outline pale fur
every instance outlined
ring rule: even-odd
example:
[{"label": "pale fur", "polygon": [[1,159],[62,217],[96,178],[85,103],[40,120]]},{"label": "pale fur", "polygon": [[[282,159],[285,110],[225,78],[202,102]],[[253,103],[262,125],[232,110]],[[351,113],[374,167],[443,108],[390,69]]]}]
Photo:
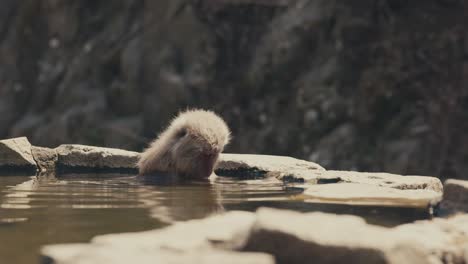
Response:
[{"label": "pale fur", "polygon": [[216,162],[218,156],[223,150],[225,146],[230,140],[230,131],[224,120],[211,111],[201,110],[189,110],[179,114],[176,118],[173,119],[168,128],[159,135],[142,154],[138,162],[139,174],[149,174],[155,172],[171,172],[190,175],[197,174],[200,168],[199,156],[203,153],[212,153]]}]

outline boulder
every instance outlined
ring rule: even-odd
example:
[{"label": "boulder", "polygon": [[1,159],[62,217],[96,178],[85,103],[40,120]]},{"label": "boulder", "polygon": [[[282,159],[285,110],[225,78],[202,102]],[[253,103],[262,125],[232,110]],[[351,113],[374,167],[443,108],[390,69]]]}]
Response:
[{"label": "boulder", "polygon": [[[269,253],[275,256],[277,263],[304,263],[304,259],[314,259],[314,263],[414,263],[415,254],[421,263],[446,263],[449,259],[456,263],[462,263],[464,250],[468,244],[467,226],[468,215],[459,216],[455,218],[447,219],[426,220],[391,228],[380,227],[367,224],[362,218],[354,216],[339,216],[321,213],[309,213],[303,214],[290,211],[282,211],[271,209],[260,209],[257,214],[256,220],[247,239],[241,250],[246,251],[257,251]],[[417,251],[403,249],[417,249]]]},{"label": "boulder", "polygon": [[20,138],[15,138],[0,140],[0,170],[16,171],[17,172],[21,171],[36,172],[37,166],[32,154],[31,147],[30,143],[26,137],[18,137]]},{"label": "boulder", "polygon": [[464,263],[466,250],[468,246],[468,215],[459,215],[446,219],[425,220],[390,228],[371,225],[365,222],[363,218],[355,216],[318,213],[300,213],[292,211],[262,208],[255,213],[234,211],[200,220],[181,222],[162,229],[142,232],[97,236],[88,244],[51,245],[41,248],[45,263],[64,263],[69,264],[80,263],[126,263],[130,262],[147,263],[209,263],[213,261],[229,263],[310,263],[351,263]]},{"label": "boulder", "polygon": [[381,238],[386,234],[386,228],[368,225],[363,219],[355,216],[336,216],[331,214],[317,213],[304,214],[291,211],[282,211],[264,208],[257,211],[256,220],[249,234],[240,250],[245,251],[255,251],[266,252],[275,256],[277,263],[303,263],[307,259],[314,260],[314,263],[386,263],[385,250],[392,247],[393,241]]},{"label": "boulder", "polygon": [[136,164],[140,153],[118,149],[98,147],[82,145],[61,145],[55,149],[57,153],[58,157],[57,165],[60,170],[110,170],[126,172],[131,171],[136,171]]}]

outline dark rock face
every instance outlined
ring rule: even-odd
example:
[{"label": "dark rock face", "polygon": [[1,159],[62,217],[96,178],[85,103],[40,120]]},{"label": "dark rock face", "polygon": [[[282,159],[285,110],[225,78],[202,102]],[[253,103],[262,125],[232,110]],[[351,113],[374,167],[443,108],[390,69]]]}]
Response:
[{"label": "dark rock face", "polygon": [[459,213],[464,211],[464,213],[468,212],[468,181],[449,179],[444,183],[444,195],[442,203],[440,204],[440,208],[441,214],[446,214],[446,215]]},{"label": "dark rock face", "polygon": [[33,144],[53,147],[68,142],[139,150],[181,109],[188,107],[202,107],[214,109],[227,120],[235,136],[229,151],[288,155],[317,162],[327,168],[346,170],[385,171],[402,174],[430,174],[445,177],[464,178],[462,172],[467,170],[468,144],[468,111],[466,21],[467,2],[459,1],[422,0],[408,1],[367,1],[287,0],[276,1],[254,0],[183,0],[147,1],[143,0],[89,1],[21,1],[5,0],[0,11],[0,124],[0,137],[28,136]]}]

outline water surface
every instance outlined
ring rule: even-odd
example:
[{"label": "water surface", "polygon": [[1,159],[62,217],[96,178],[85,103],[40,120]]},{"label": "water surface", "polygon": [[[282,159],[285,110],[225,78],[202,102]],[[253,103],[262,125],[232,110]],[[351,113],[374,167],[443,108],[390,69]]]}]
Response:
[{"label": "water surface", "polygon": [[0,263],[37,263],[39,246],[47,244],[78,242],[88,242],[93,236],[101,234],[139,231],[162,227],[178,221],[205,217],[211,214],[228,210],[242,210],[253,211],[262,206],[266,206],[306,212],[313,211],[353,214],[363,216],[369,222],[384,225],[393,225],[429,217],[425,210],[397,208],[381,208],[375,207],[306,203],[300,199],[301,188],[266,179],[248,180],[237,180],[221,177],[205,181],[162,181],[155,177],[141,177],[133,175],[111,174],[69,174],[58,177],[52,176],[0,176],[0,246]]}]

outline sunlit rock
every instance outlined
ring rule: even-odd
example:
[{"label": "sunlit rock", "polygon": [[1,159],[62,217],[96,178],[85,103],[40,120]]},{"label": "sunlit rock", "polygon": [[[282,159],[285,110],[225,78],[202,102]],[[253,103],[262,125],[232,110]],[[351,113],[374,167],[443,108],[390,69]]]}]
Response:
[{"label": "sunlit rock", "polygon": [[303,170],[301,171],[291,171],[289,175],[283,175],[278,178],[286,181],[299,182],[316,183],[321,184],[346,182],[347,183],[352,183],[367,184],[404,190],[412,189],[414,190],[418,189],[431,190],[441,193],[443,188],[440,180],[436,177],[424,176],[400,175],[387,173],[369,172],[343,171],[335,171],[331,170],[323,171],[315,171]]},{"label": "sunlit rock", "polygon": [[10,139],[0,140],[0,170],[14,170],[15,172],[24,171],[33,172],[38,168],[32,154],[31,149],[31,145],[26,137],[19,137]]},{"label": "sunlit rock", "polygon": [[330,170],[322,173],[320,172],[316,173],[321,175],[319,176],[319,180],[334,179],[338,178],[341,181],[346,182],[366,184],[370,184],[379,186],[388,187],[405,190],[410,189],[419,189],[432,190],[438,192],[442,192],[442,183],[437,177],[423,176],[401,175],[386,173],[345,171],[334,171]]},{"label": "sunlit rock", "polygon": [[60,170],[78,170],[82,169],[87,170],[103,170],[110,169],[126,171],[136,171],[136,163],[139,157],[139,153],[119,149],[98,147],[82,145],[61,145],[55,149],[58,155],[58,160],[57,165]]},{"label": "sunlit rock", "polygon": [[[310,259],[315,263],[409,263],[463,263],[464,256],[468,243],[468,215],[461,215],[447,219],[425,220],[390,228],[367,224],[364,219],[356,216],[328,214],[316,212],[312,213],[300,213],[292,211],[262,208],[255,213],[241,212],[231,212],[203,219],[177,223],[164,229],[142,232],[97,236],[88,244],[53,245],[44,247],[42,253],[50,263],[123,263],[130,262],[147,263],[151,260],[155,263],[213,263],[205,261],[215,259],[220,263],[308,263]],[[221,256],[227,258],[222,261]]]},{"label": "sunlit rock", "polygon": [[360,205],[369,205],[402,207],[427,208],[434,206],[441,200],[442,192],[442,184],[438,178],[426,176],[406,176],[387,173],[372,173],[348,171],[327,171],[319,165],[312,162],[300,160],[289,157],[258,155],[232,154],[222,154],[216,172],[219,176],[229,176],[241,178],[250,177],[274,177],[287,183],[301,183],[300,187],[305,189],[304,194],[297,197],[309,202]]},{"label": "sunlit rock", "polygon": [[82,245],[64,245],[48,247],[42,252],[52,257],[42,257],[42,264],[99,264],[103,263],[122,264],[134,263],[143,264],[153,264],[157,263],[166,264],[217,264],[221,263],[226,264],[275,264],[274,260],[272,256],[262,253],[243,253],[219,250],[205,250],[182,252],[167,250],[140,251],[133,249],[128,249],[124,248],[118,249],[110,247],[97,247]]},{"label": "sunlit rock", "polygon": [[43,248],[42,253],[45,257],[43,263],[70,264],[78,263],[82,264],[107,263],[214,263],[247,263],[274,264],[273,257],[263,253],[246,253],[227,251],[214,245],[223,244],[226,249],[232,246],[238,234],[247,233],[255,218],[254,214],[245,212],[232,212],[224,215],[211,217],[203,220],[194,220],[180,223],[164,229],[143,232],[109,235],[95,237],[90,244],[76,244],[47,246]]},{"label": "sunlit rock", "polygon": [[[379,227],[367,224],[362,218],[353,216],[341,216],[319,213],[311,213],[303,214],[290,211],[282,211],[271,209],[260,209],[257,213],[256,221],[242,250],[266,252],[275,256],[279,263],[303,263],[303,259],[314,259],[314,263],[412,263],[415,252],[397,250],[402,247],[418,249],[418,255],[424,259],[426,263],[440,263],[447,258],[454,260],[463,258],[463,250],[468,244],[467,225],[461,224],[468,219],[466,215],[458,218],[421,221],[392,228]],[[398,252],[398,258],[394,255]]]},{"label": "sunlit rock", "polygon": [[312,213],[304,214],[291,211],[282,211],[270,209],[258,209],[256,216],[256,220],[241,250],[266,252],[275,256],[279,263],[304,263],[304,259],[313,259],[315,263],[386,263],[385,250],[391,248],[394,242],[388,239],[382,239],[387,229],[380,227],[368,225],[362,218],[354,216],[339,216],[321,213]]},{"label": "sunlit rock", "polygon": [[395,188],[383,187],[376,185],[352,183],[336,183],[334,184],[323,184],[311,185],[306,188],[303,194],[305,201],[310,201],[324,203],[332,203],[358,205],[374,205],[385,206],[408,207],[427,208],[434,205],[441,200],[442,193],[431,190],[413,189],[403,190]]},{"label": "sunlit rock", "polygon": [[400,236],[399,237],[401,240],[406,239],[409,241],[413,240],[418,247],[426,252],[426,254],[438,260],[438,262],[429,262],[432,263],[467,263],[462,261],[464,255],[464,251],[468,246],[468,214],[461,214],[456,216],[445,219],[446,218],[435,218],[431,220],[417,221],[413,223],[398,226],[389,230]]}]

